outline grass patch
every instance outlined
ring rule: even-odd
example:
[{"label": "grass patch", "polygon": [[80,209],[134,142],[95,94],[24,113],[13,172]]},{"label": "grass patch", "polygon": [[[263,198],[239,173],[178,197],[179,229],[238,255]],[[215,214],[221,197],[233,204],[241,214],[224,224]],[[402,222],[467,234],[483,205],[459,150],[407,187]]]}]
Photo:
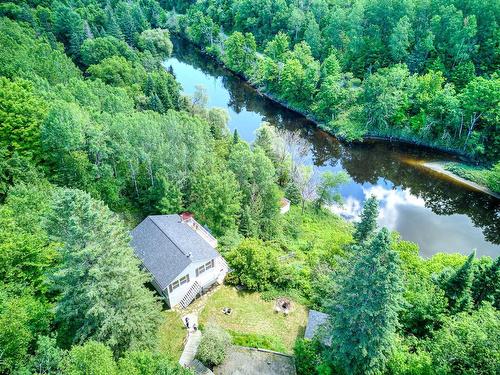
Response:
[{"label": "grass patch", "polygon": [[491,190],[497,193],[500,193],[500,162],[496,162],[498,163],[490,169],[453,162],[444,165],[444,169],[470,181],[474,182],[480,185],[487,187]]},{"label": "grass patch", "polygon": [[230,336],[231,334],[233,344],[236,345],[248,347],[259,348],[271,350],[279,352],[287,352],[287,349],[281,340],[282,339],[272,336],[255,334],[253,333],[243,333],[229,330]]},{"label": "grass patch", "polygon": [[444,169],[470,181],[474,182],[483,186],[488,186],[488,179],[490,174],[490,170],[484,168],[473,166],[457,163],[451,162],[453,163],[447,163],[444,165]]},{"label": "grass patch", "polygon": [[[264,342],[264,337],[274,337],[274,342],[269,341],[268,346],[274,345],[272,350],[288,353],[292,353],[294,344],[297,338],[303,337],[307,320],[307,309],[302,305],[292,301],[292,310],[288,317],[274,312],[274,301],[263,301],[259,293],[254,293],[238,291],[234,287],[222,286],[209,298],[200,316],[200,323],[206,325],[209,321],[217,324],[230,332],[237,333],[238,340],[257,343]],[[225,307],[230,307],[232,311],[231,315],[226,315],[221,311]]]},{"label": "grass patch", "polygon": [[170,356],[174,361],[178,361],[182,353],[187,332],[183,323],[180,315],[177,311],[169,310],[164,312],[165,319],[163,324],[161,325],[159,335],[159,350],[164,353]]}]

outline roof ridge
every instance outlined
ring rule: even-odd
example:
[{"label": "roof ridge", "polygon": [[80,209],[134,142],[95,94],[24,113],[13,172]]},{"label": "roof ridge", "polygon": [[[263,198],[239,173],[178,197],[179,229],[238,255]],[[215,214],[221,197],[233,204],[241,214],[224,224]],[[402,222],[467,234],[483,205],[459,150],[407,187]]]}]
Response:
[{"label": "roof ridge", "polygon": [[182,250],[180,246],[167,234],[155,220],[153,220],[153,216],[169,216],[167,215],[149,215],[148,217],[153,223],[175,246],[178,250],[180,252],[184,255],[189,258],[190,262],[192,262],[192,259],[183,251]]}]

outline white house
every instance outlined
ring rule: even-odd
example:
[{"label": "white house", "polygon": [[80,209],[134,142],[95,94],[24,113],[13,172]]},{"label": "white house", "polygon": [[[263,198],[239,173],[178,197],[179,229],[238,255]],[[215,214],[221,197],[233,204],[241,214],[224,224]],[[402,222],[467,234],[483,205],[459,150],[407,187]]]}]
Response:
[{"label": "white house", "polygon": [[178,215],[155,215],[146,217],[131,233],[132,239],[131,244],[143,265],[153,276],[153,285],[171,308],[177,305],[185,308],[198,296],[202,294],[213,285],[222,283],[228,271],[228,266],[224,259],[216,250],[217,240],[188,213]]}]

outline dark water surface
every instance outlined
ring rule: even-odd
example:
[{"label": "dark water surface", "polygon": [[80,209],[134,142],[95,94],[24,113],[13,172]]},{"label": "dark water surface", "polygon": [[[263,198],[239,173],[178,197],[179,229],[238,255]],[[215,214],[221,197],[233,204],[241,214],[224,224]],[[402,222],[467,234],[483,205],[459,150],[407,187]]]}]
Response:
[{"label": "dark water surface", "polygon": [[384,142],[367,142],[360,144],[346,144],[319,130],[307,119],[263,97],[242,80],[220,67],[190,44],[175,40],[173,57],[164,62],[166,67],[171,66],[177,79],[181,84],[185,94],[192,95],[198,85],[204,86],[209,97],[209,107],[220,107],[228,110],[230,117],[229,126],[231,130],[237,129],[240,137],[251,143],[255,137],[255,131],[264,120],[274,126],[291,130],[299,129],[311,147],[305,162],[315,166],[321,171],[346,171],[353,181],[340,189],[344,199],[344,206],[333,209],[349,220],[357,220],[364,201],[373,194],[381,201],[379,224],[399,232],[403,239],[419,243],[422,256],[430,256],[437,252],[457,252],[468,254],[473,249],[477,249],[478,255],[488,255],[494,257],[500,255],[500,204],[499,200],[456,183],[438,174],[431,173],[416,164],[421,161],[452,160],[450,156],[406,145]]}]

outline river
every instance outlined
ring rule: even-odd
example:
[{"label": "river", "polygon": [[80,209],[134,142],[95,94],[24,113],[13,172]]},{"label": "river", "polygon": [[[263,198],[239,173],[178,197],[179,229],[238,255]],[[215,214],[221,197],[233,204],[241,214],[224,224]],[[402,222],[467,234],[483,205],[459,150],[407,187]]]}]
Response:
[{"label": "river", "polygon": [[304,163],[314,165],[320,171],[346,171],[353,180],[341,188],[344,205],[333,209],[348,220],[357,220],[364,201],[373,194],[380,200],[379,225],[398,231],[403,239],[415,242],[419,245],[421,255],[425,257],[441,252],[469,254],[475,248],[478,255],[487,255],[495,257],[500,255],[500,200],[457,183],[442,175],[428,171],[419,165],[422,161],[443,161],[452,160],[452,156],[404,144],[376,141],[353,144],[344,143],[318,129],[304,117],[277,104],[261,95],[239,78],[221,67],[185,41],[175,40],[173,56],[164,62],[165,67],[171,67],[185,94],[192,95],[198,85],[204,86],[209,97],[208,107],[226,108],[230,116],[229,127],[233,132],[236,128],[240,137],[251,143],[254,139],[256,130],[264,120],[279,128],[300,131],[302,137],[307,140],[309,149]]}]

